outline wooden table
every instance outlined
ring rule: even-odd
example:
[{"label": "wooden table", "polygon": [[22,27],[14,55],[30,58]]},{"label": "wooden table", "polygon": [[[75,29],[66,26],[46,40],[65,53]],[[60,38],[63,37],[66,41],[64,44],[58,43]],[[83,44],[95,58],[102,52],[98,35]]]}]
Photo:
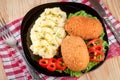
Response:
[{"label": "wooden table", "polygon": [[[24,16],[29,10],[35,6],[45,3],[50,2],[60,1],[58,0],[0,0],[0,12],[6,21],[6,22],[10,22],[11,21]],[[84,75],[79,78],[79,80],[120,80],[120,57],[115,57],[113,58],[108,60],[98,69],[94,71],[87,74],[87,75],[88,76]],[[119,20],[120,22],[120,0],[103,0],[104,4],[108,7],[109,11],[111,11],[111,12],[115,18]],[[2,68],[2,63],[0,60],[0,80],[6,80],[6,78],[3,67]]]}]

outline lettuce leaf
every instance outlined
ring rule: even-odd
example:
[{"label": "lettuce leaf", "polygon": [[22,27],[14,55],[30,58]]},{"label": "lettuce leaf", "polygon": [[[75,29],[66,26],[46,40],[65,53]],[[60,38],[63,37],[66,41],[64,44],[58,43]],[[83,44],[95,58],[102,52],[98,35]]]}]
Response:
[{"label": "lettuce leaf", "polygon": [[106,47],[109,47],[109,43],[108,45],[107,41],[104,40],[105,32],[103,31],[99,38],[102,40],[103,44],[102,45],[104,50],[104,54],[106,51]]},{"label": "lettuce leaf", "polygon": [[73,71],[67,68],[64,72],[68,74],[70,74],[70,76],[73,76],[78,77],[83,74],[80,70],[79,72]]},{"label": "lettuce leaf", "polygon": [[98,19],[97,18],[97,17],[92,16],[92,15],[87,13],[83,10],[81,10],[75,13],[70,13],[68,16],[68,18],[75,16],[84,16],[94,18]]},{"label": "lettuce leaf", "polygon": [[99,63],[98,62],[94,62],[90,61],[87,67],[84,71],[84,72],[88,72],[89,71],[95,66]]}]

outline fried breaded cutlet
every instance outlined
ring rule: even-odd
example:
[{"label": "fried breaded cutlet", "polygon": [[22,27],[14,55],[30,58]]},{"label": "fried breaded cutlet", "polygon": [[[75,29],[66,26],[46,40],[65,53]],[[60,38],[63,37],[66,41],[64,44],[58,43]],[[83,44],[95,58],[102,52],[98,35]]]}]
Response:
[{"label": "fried breaded cutlet", "polygon": [[96,38],[98,38],[101,34],[103,30],[101,22],[95,18],[91,18],[84,16],[76,16],[72,17],[67,20],[65,25],[65,29],[68,33],[70,35],[80,36],[81,37],[85,40]]},{"label": "fried breaded cutlet", "polygon": [[83,39],[79,37],[75,36],[67,36],[67,37],[63,39],[61,46],[61,50],[64,63],[65,63],[68,68],[74,71],[80,71],[86,69],[89,62],[89,55],[87,47]]}]

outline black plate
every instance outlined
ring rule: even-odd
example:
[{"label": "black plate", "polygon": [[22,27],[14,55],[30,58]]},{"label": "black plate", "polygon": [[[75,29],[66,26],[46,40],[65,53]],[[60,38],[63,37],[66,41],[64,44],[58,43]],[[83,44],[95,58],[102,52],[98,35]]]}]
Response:
[{"label": "black plate", "polygon": [[[21,36],[23,49],[26,57],[29,62],[37,71],[47,75],[54,76],[69,76],[68,74],[56,72],[51,72],[46,69],[43,69],[43,68],[39,66],[38,61],[40,57],[32,54],[32,52],[29,47],[30,47],[31,43],[30,36],[30,31],[35,21],[39,16],[45,9],[46,8],[60,7],[61,9],[67,13],[67,16],[69,13],[73,13],[76,12],[80,10],[84,10],[88,13],[92,15],[97,17],[101,22],[103,26],[104,30],[105,30],[105,27],[103,23],[103,20],[102,19],[96,11],[89,7],[85,5],[79,3],[67,2],[56,2],[54,3],[49,3],[41,5],[38,6],[32,9],[27,13],[23,19],[21,27]],[[97,68],[101,65],[102,65],[104,61],[102,61],[99,65],[95,66],[91,71]],[[107,36],[106,31],[105,31],[105,35],[104,40],[106,40],[108,43],[108,40]],[[106,55],[107,57],[107,52],[108,50],[107,48]]]}]

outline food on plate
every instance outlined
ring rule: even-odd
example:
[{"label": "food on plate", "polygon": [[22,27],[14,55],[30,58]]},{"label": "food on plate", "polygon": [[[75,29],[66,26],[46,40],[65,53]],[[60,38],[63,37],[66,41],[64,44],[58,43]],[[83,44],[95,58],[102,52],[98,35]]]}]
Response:
[{"label": "food on plate", "polygon": [[33,52],[33,54],[41,56],[43,58],[50,58],[54,57],[57,53],[58,48],[60,45],[62,41],[62,40],[66,35],[66,33],[64,29],[64,25],[66,20],[66,16],[67,17],[65,12],[63,11],[58,7],[53,7],[55,8],[46,8],[44,12],[42,13],[41,14],[35,22],[35,25],[34,23],[32,30],[31,28],[30,36],[31,42],[32,40],[32,46],[31,44],[30,48]]},{"label": "food on plate", "polygon": [[67,34],[72,35],[79,36],[86,40],[91,39],[97,38],[102,34],[103,30],[101,22],[97,19],[96,18],[92,18],[84,16],[74,16],[72,17],[71,17],[66,21],[65,26],[65,30],[69,33]]},{"label": "food on plate", "polygon": [[66,68],[66,66],[62,58],[58,58],[58,60],[56,62],[56,66],[58,70],[64,71]]},{"label": "food on plate", "polygon": [[66,66],[63,61],[62,58],[57,58],[59,59],[54,58],[46,59],[48,58],[43,58],[39,60],[39,65],[43,67],[44,68],[46,68],[50,71],[60,70],[63,71],[66,69]]},{"label": "food on plate", "polygon": [[87,43],[88,51],[89,51],[90,61],[99,62],[103,61],[105,57],[105,56],[102,45],[102,40],[98,38],[94,38],[96,39],[91,40]]},{"label": "food on plate", "polygon": [[66,36],[68,37],[64,38],[61,44],[61,49],[63,60],[67,67],[71,70],[76,71],[80,71],[86,69],[89,62],[89,55],[88,50],[86,44],[82,38],[75,36]]},{"label": "food on plate", "polygon": [[[49,8],[45,9],[45,10],[36,21],[32,29],[31,30],[31,35],[30,35],[32,43],[31,47],[30,47],[33,52],[33,54],[43,57],[38,60],[40,66],[52,72],[57,71],[57,72],[69,74],[71,76],[75,76],[77,77],[84,73],[85,73],[91,70],[97,65],[101,62],[104,61],[105,57],[106,48],[108,45],[108,43],[104,40],[104,36],[105,34],[103,30],[102,25],[98,19],[87,13],[83,10],[79,11],[75,13],[71,13],[68,15],[68,19],[67,21],[66,14],[66,13],[60,10],[61,9],[57,7],[53,8]],[[57,54],[58,50],[59,46],[60,47],[61,53]],[[66,30],[68,34],[66,34],[65,30]]]}]

